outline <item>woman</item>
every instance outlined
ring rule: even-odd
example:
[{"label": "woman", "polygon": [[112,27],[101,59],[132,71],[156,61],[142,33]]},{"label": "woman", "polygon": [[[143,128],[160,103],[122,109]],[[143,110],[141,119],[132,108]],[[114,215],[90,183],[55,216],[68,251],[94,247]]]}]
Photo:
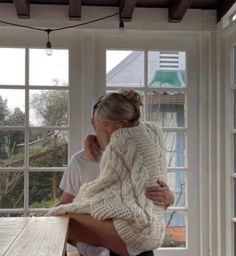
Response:
[{"label": "woman", "polygon": [[[101,162],[101,174],[95,181],[82,186],[79,193],[72,204],[64,205],[55,208],[49,213],[56,215],[70,213],[71,221],[69,239],[73,241],[81,241],[92,244],[106,247],[120,255],[136,255],[143,251],[156,249],[160,246],[163,240],[165,227],[163,215],[164,209],[156,206],[149,200],[145,197],[144,192],[146,188],[156,184],[157,177],[161,180],[166,181],[166,170],[165,151],[162,132],[154,122],[139,123],[140,113],[141,99],[139,94],[134,91],[132,92],[113,93],[103,97],[97,105],[95,112],[94,121],[95,128],[103,129],[107,135],[106,148],[103,154]],[[80,213],[89,214],[91,215],[84,215]]]}]

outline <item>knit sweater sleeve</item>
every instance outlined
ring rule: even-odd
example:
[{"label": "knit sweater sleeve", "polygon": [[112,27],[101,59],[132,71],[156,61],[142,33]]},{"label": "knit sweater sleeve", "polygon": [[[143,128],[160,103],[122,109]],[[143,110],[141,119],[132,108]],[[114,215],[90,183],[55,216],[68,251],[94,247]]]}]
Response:
[{"label": "knit sweater sleeve", "polygon": [[97,219],[121,218],[126,219],[133,219],[132,214],[128,206],[125,202],[122,194],[124,189],[125,178],[128,174],[128,169],[120,155],[114,147],[114,143],[112,141],[107,147],[104,153],[101,164],[100,168],[101,172],[100,176],[94,181],[83,186],[82,187],[78,195],[75,199],[75,201],[79,208],[83,209],[86,207],[87,212]]},{"label": "knit sweater sleeve", "polygon": [[[163,168],[162,158],[163,154],[155,155],[154,158],[155,159],[154,164],[156,166],[156,171],[150,171],[145,163],[149,163],[141,152],[138,144],[134,142],[133,135],[135,134],[130,134],[130,130],[122,130],[113,135],[110,142],[103,155],[100,167],[100,174],[98,178],[92,182],[82,185],[78,194],[75,198],[73,203],[65,206],[61,206],[52,215],[68,213],[86,213],[91,214],[94,218],[103,220],[113,218],[127,220],[131,222],[134,221],[143,225],[148,224],[151,218],[146,212],[153,205],[151,201],[147,200],[144,194],[145,189],[159,178],[165,177],[165,168]],[[149,148],[150,144],[146,143],[145,145]],[[162,148],[162,143],[155,143],[160,145]],[[137,140],[141,140],[139,136]]]},{"label": "knit sweater sleeve", "polygon": [[101,166],[101,171],[99,177],[90,183],[86,183],[82,185],[78,194],[74,199],[73,203],[65,205],[61,205],[52,209],[49,213],[49,215],[57,215],[69,213],[86,213],[91,214],[94,218],[99,219],[121,218],[128,219],[132,219],[131,211],[130,210],[122,198],[122,179],[125,178],[121,176],[127,172],[127,168],[124,164],[124,162],[121,158],[118,151],[114,149],[114,144],[110,143],[107,147],[103,155]]}]

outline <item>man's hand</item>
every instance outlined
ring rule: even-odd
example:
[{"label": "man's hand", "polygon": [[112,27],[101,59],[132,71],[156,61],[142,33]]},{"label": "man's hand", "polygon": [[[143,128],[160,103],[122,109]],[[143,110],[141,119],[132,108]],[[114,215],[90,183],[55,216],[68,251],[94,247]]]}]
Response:
[{"label": "man's hand", "polygon": [[154,186],[147,188],[145,193],[146,197],[153,201],[154,204],[158,206],[163,206],[161,207],[167,208],[174,203],[174,196],[172,192],[169,189],[168,185],[164,182],[160,180],[157,181],[157,186]]},{"label": "man's hand", "polygon": [[98,143],[96,135],[88,135],[85,140],[84,143],[84,147],[86,158],[91,161],[97,161],[97,158],[101,151]]},{"label": "man's hand", "polygon": [[60,199],[60,201],[58,205],[63,204],[65,204],[72,203],[75,196],[68,193],[64,191],[63,192],[63,193]]}]

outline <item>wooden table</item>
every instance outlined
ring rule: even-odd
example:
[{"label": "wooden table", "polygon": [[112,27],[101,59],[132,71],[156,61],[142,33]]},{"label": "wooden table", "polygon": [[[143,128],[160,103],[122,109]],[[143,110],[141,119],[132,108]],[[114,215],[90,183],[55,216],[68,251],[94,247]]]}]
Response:
[{"label": "wooden table", "polygon": [[8,217],[0,218],[0,256],[61,256],[65,255],[65,250],[67,238],[67,234],[69,221],[69,218],[65,217]]}]

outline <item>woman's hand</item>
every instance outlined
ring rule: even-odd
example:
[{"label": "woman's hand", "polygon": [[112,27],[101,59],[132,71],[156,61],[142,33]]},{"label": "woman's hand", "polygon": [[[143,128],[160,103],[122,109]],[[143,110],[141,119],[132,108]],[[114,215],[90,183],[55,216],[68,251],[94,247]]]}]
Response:
[{"label": "woman's hand", "polygon": [[169,189],[168,185],[164,182],[160,180],[157,180],[157,186],[154,186],[147,188],[145,193],[146,197],[153,201],[153,202],[155,205],[164,207],[165,209],[167,208],[174,203],[174,196],[172,192]]},{"label": "woman's hand", "polygon": [[100,149],[96,135],[88,135],[85,140],[84,143],[84,147],[86,158],[91,161],[97,161],[97,158],[100,153],[101,149]]}]

